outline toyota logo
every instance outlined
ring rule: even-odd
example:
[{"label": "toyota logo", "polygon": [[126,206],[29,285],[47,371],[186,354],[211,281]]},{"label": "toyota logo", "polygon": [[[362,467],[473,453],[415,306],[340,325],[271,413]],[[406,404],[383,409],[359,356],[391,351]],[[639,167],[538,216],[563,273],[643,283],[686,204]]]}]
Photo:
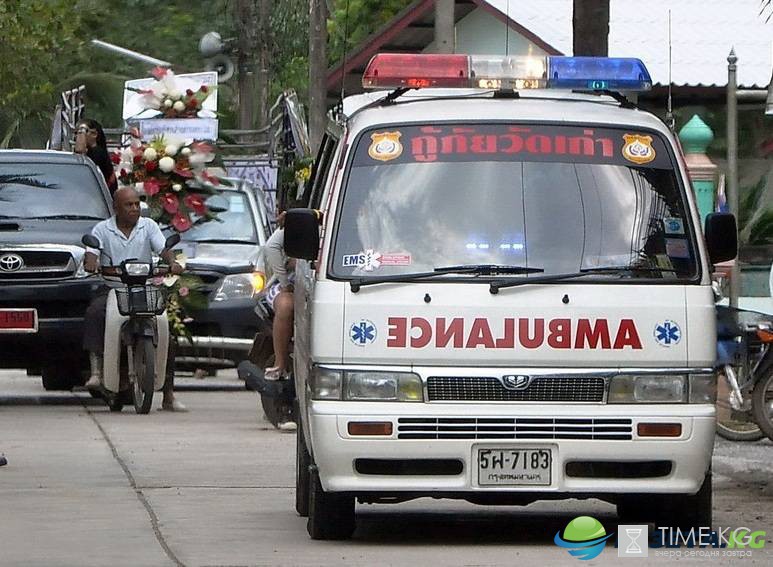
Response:
[{"label": "toyota logo", "polygon": [[16,272],[20,270],[24,267],[24,261],[22,257],[17,254],[11,253],[0,256],[0,271],[5,272]]},{"label": "toyota logo", "polygon": [[505,388],[509,390],[525,390],[529,385],[531,381],[531,377],[527,375],[506,375],[502,377],[502,382]]}]

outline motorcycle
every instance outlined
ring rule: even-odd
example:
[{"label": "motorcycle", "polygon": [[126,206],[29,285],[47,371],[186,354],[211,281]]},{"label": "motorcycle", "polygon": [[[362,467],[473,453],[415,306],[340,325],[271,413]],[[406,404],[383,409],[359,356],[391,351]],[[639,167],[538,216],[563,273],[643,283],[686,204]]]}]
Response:
[{"label": "motorcycle", "polygon": [[[758,404],[753,395],[763,377],[773,373],[770,345],[773,340],[773,332],[765,331],[771,327],[770,317],[759,313],[725,306],[717,305],[717,366],[720,376],[717,386],[717,433],[724,438],[736,441],[757,441],[767,434],[760,424],[756,409]],[[769,388],[773,391],[773,383]]]},{"label": "motorcycle", "polygon": [[[151,409],[154,392],[162,389],[165,379],[169,338],[169,328],[164,295],[160,289],[147,283],[150,278],[168,273],[167,268],[128,258],[118,266],[102,267],[100,271],[103,277],[117,277],[123,285],[109,289],[107,301],[102,376],[102,388],[98,393],[106,402],[111,411],[121,411],[126,403],[133,403],[137,414],[147,414]],[[93,235],[85,235],[82,239],[83,244],[104,254],[99,242]],[[180,240],[179,234],[173,234],[166,239],[165,251],[175,246]]]},{"label": "motorcycle", "polygon": [[266,295],[271,285],[267,285],[258,295],[255,309],[259,320],[259,327],[254,339],[252,347],[248,355],[248,359],[238,365],[237,371],[247,388],[258,392],[262,409],[267,419],[274,427],[279,428],[281,423],[295,421],[295,389],[294,380],[292,375],[287,379],[275,381],[266,380],[264,376],[264,369],[275,365],[275,359],[273,343],[273,327],[274,313]]}]

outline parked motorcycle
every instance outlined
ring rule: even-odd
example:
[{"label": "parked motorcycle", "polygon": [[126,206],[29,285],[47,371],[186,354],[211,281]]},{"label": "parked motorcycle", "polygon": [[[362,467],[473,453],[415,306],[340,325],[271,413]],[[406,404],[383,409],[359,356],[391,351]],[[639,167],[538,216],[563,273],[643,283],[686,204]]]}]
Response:
[{"label": "parked motorcycle", "polygon": [[757,336],[765,348],[756,370],[755,386],[752,393],[752,405],[754,417],[762,432],[773,442],[773,327],[757,329]]},{"label": "parked motorcycle", "polygon": [[283,423],[295,421],[295,411],[294,407],[295,393],[294,381],[292,375],[287,379],[275,381],[266,380],[264,376],[264,369],[275,365],[275,359],[273,343],[273,327],[274,313],[267,299],[267,295],[270,285],[265,288],[258,296],[255,310],[259,319],[259,327],[247,360],[240,363],[237,370],[240,378],[244,380],[247,388],[258,392],[263,412],[271,424],[277,428]]},{"label": "parked motorcycle", "polygon": [[[111,411],[121,411],[125,403],[133,403],[137,414],[147,414],[151,409],[154,392],[162,389],[165,377],[169,339],[169,327],[165,311],[166,307],[165,298],[161,290],[147,282],[150,278],[168,273],[168,268],[128,258],[118,266],[101,267],[102,277],[116,277],[123,285],[110,289],[107,301],[103,361],[103,387],[100,393],[107,403]],[[101,254],[105,254],[97,238],[92,235],[85,235],[82,239],[83,244],[91,248],[99,249]],[[175,246],[180,240],[179,234],[173,234],[166,239],[165,251]]]},{"label": "parked motorcycle", "polygon": [[[756,441],[763,438],[766,434],[759,424],[753,392],[764,376],[773,372],[769,346],[773,339],[773,333],[769,333],[770,339],[766,341],[762,339],[767,335],[765,329],[771,327],[771,317],[756,312],[718,305],[717,310],[717,366],[719,374],[716,408],[717,412],[717,433],[724,438],[736,441]],[[773,392],[773,380],[768,380],[771,392]],[[773,434],[773,427],[769,428]]]}]

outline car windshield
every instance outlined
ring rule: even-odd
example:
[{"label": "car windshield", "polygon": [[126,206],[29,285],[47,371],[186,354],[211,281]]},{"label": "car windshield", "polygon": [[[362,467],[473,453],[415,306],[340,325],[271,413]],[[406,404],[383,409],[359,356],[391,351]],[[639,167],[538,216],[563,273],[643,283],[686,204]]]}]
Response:
[{"label": "car windshield", "polygon": [[42,163],[0,163],[0,213],[4,218],[79,217],[104,219],[110,215],[105,198],[98,180],[94,173],[88,166],[77,164]]},{"label": "car windshield", "polygon": [[195,242],[212,241],[234,241],[257,244],[257,238],[255,224],[247,196],[240,192],[224,190],[218,193],[225,199],[217,199],[217,205],[228,209],[217,213],[217,220],[198,224],[181,234],[183,240]]},{"label": "car windshield", "polygon": [[[642,268],[625,272],[626,277],[691,279],[697,273],[695,249],[683,195],[677,182],[670,153],[658,134],[636,130],[497,124],[392,127],[369,131],[360,137],[348,174],[331,265],[333,275],[345,278],[417,273],[446,266],[494,265],[542,268],[544,276],[611,266]],[[613,270],[592,275],[603,279],[623,276]]]}]

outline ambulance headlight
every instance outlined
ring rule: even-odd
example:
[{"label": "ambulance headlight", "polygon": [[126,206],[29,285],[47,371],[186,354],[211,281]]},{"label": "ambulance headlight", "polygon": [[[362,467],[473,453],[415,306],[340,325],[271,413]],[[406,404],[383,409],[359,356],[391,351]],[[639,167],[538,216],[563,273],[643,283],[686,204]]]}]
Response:
[{"label": "ambulance headlight", "polygon": [[687,381],[685,375],[618,375],[611,379],[609,388],[608,403],[682,403],[687,402]]},{"label": "ambulance headlight", "polygon": [[311,397],[315,400],[383,401],[416,402],[423,402],[423,385],[419,376],[413,373],[381,371],[355,370],[337,370],[321,367],[315,367],[309,384]]},{"label": "ambulance headlight", "polygon": [[410,373],[377,372],[365,371],[346,371],[345,379],[344,399],[356,401],[401,401],[405,402],[416,401],[423,402],[423,389],[421,380],[418,375]]}]

